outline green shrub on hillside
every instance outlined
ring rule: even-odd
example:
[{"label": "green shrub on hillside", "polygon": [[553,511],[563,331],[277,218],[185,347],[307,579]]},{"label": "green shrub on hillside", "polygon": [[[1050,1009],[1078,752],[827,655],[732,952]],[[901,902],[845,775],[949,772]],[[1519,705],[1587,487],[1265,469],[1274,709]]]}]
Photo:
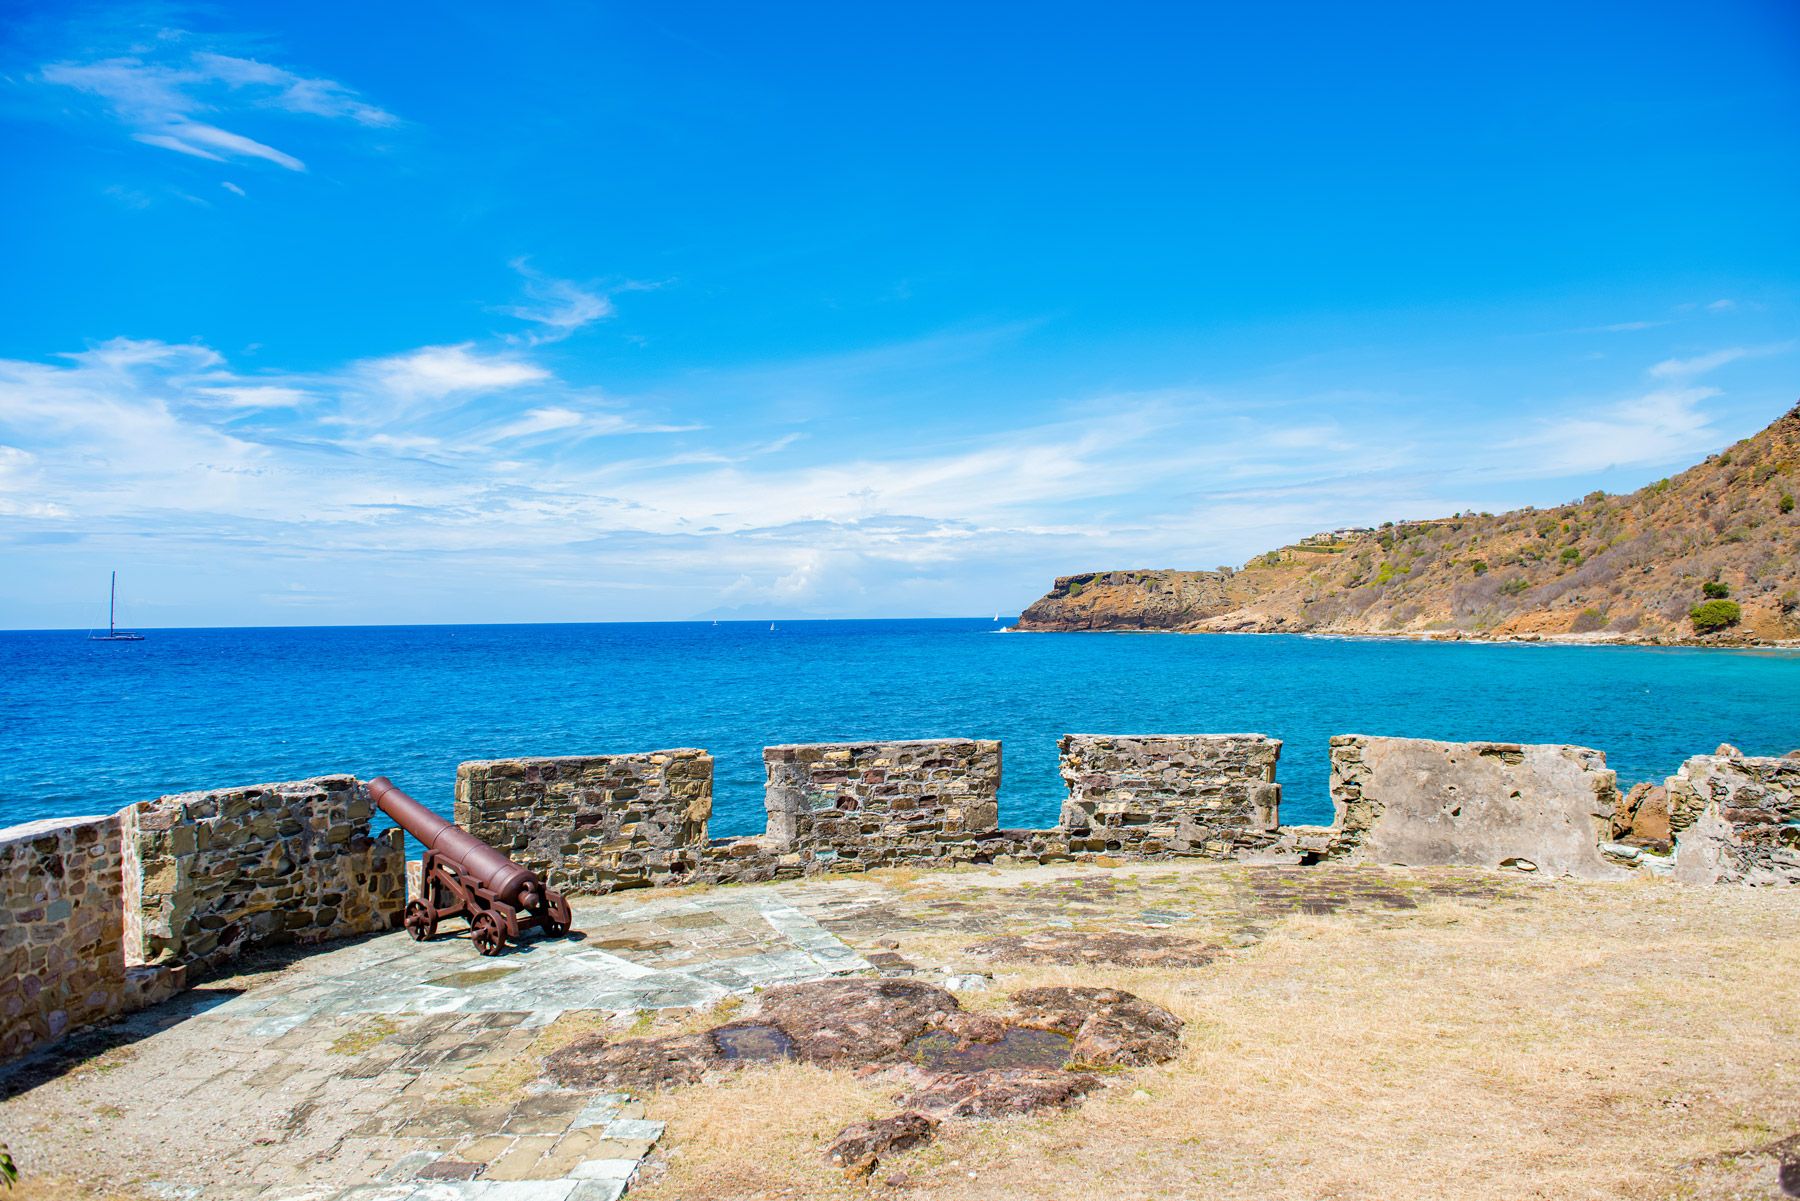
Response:
[{"label": "green shrub on hillside", "polygon": [[1585,633],[1600,630],[1607,624],[1607,615],[1599,609],[1589,607],[1581,611],[1572,622],[1570,629],[1575,633]]},{"label": "green shrub on hillside", "polygon": [[1579,548],[1570,546],[1563,549],[1560,556],[1562,561],[1571,563],[1577,561],[1582,556]]},{"label": "green shrub on hillside", "polygon": [[1781,495],[1778,504],[1778,512],[1785,514],[1793,512],[1796,506],[1795,497],[1789,493],[1785,493]]},{"label": "green shrub on hillside", "polygon": [[1708,601],[1693,607],[1688,614],[1696,632],[1702,634],[1715,632],[1736,625],[1741,619],[1741,608],[1737,602],[1719,599]]},{"label": "green shrub on hillside", "polygon": [[1485,574],[1488,570],[1488,566],[1485,561],[1477,559],[1471,562],[1470,566],[1473,574],[1477,576]]},{"label": "green shrub on hillside", "polygon": [[1710,599],[1723,599],[1729,597],[1731,591],[1729,586],[1719,581],[1707,581],[1702,586],[1703,595]]},{"label": "green shrub on hillside", "polygon": [[1500,591],[1504,594],[1510,596],[1516,596],[1529,589],[1529,582],[1522,576],[1513,576],[1502,585]]}]

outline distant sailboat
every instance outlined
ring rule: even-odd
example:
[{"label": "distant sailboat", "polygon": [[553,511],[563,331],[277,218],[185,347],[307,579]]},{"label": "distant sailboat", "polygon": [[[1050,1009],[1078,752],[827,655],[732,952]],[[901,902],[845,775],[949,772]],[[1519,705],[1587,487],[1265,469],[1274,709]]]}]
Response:
[{"label": "distant sailboat", "polygon": [[116,625],[116,570],[111,575],[111,586],[109,594],[109,629],[106,635],[89,633],[89,641],[142,641],[145,637],[139,633],[117,630]]},{"label": "distant sailboat", "polygon": [[772,622],[769,628],[771,633],[776,631],[776,625]]}]

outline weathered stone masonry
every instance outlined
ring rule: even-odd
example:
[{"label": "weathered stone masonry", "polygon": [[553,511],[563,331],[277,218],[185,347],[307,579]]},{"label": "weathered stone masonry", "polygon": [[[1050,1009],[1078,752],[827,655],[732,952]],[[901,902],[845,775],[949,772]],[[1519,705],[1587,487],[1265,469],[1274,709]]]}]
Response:
[{"label": "weathered stone masonry", "polygon": [[[458,773],[456,818],[476,834],[575,893],[660,884],[762,880],[890,865],[1197,856],[1303,863],[1327,857],[1406,865],[1479,865],[1594,878],[1641,866],[1704,883],[1800,885],[1800,757],[1749,758],[1728,747],[1691,759],[1664,786],[1675,859],[1611,842],[1621,798],[1601,752],[1578,747],[1341,736],[1332,740],[1332,827],[1279,827],[1278,741],[1246,735],[1067,735],[1059,746],[1069,794],[1059,825],[1047,830],[996,829],[1002,753],[998,742],[957,739],[768,747],[765,753],[767,834],[708,842],[714,763],[705,751],[467,762]],[[0,831],[0,1060],[72,1029],[164,998],[255,945],[316,941],[391,927],[404,903],[403,838],[396,829],[372,838],[367,789],[348,775],[165,797],[104,817],[42,822]]]},{"label": "weathered stone masonry", "polygon": [[72,1029],[119,1013],[126,990],[122,924],[121,823],[117,816],[40,821],[0,831],[0,1060],[10,1058]]},{"label": "weathered stone masonry", "polygon": [[1514,868],[1590,878],[1618,875],[1621,869],[1606,860],[1598,847],[1610,839],[1617,800],[1616,774],[1606,767],[1603,753],[1581,747],[1480,742],[1467,743],[1346,735],[1331,738],[1331,793],[1337,816],[1327,850],[1329,857],[1401,865],[1455,864]]},{"label": "weathered stone masonry", "polygon": [[[995,742],[964,739],[775,746],[765,749],[767,833],[707,843],[703,823],[679,824],[653,815],[686,811],[656,778],[638,779],[613,838],[571,842],[569,801],[524,803],[514,787],[511,807],[490,808],[476,831],[578,892],[648,881],[731,883],[885,866],[1056,860],[1099,856],[1244,858],[1305,863],[1327,857],[1412,866],[1475,865],[1595,879],[1622,875],[1629,867],[1668,871],[1671,860],[1609,842],[1620,794],[1602,753],[1581,747],[1341,736],[1332,740],[1332,795],[1338,818],[1331,827],[1280,827],[1276,767],[1282,744],[1261,734],[1231,735],[1067,735],[1061,742],[1061,770],[1070,792],[1059,825],[1047,830],[996,829],[1001,750]],[[1754,802],[1718,805],[1738,823],[1720,853],[1757,868],[1716,872],[1718,878],[1785,879],[1797,831],[1785,806],[1800,805],[1800,782],[1785,784],[1796,760],[1767,760]],[[694,759],[696,776],[711,771]]]},{"label": "weathered stone masonry", "polygon": [[804,862],[859,867],[955,858],[954,846],[996,829],[1002,768],[1000,743],[980,740],[918,740],[910,741],[773,746],[764,750],[768,839],[776,850],[798,852]]},{"label": "weathered stone masonry", "polygon": [[186,964],[191,977],[200,978],[251,947],[297,942],[305,943],[392,928],[405,901],[404,840],[397,829],[370,836],[371,803],[363,785],[351,776],[327,776],[309,780],[171,795],[124,810],[128,834],[134,832],[141,883],[139,941],[132,950],[145,961]]},{"label": "weathered stone masonry", "polygon": [[1154,854],[1204,855],[1222,858],[1273,846],[1278,838],[1280,789],[1274,777],[1282,743],[1259,734],[1121,736],[1070,734],[1059,740],[1061,773],[1069,792],[1059,821],[1073,851]]},{"label": "weathered stone masonry", "polygon": [[1676,825],[1680,848],[1675,877],[1688,882],[1763,885],[1800,885],[1800,757],[1754,757],[1733,753],[1692,757],[1666,783],[1672,825]]},{"label": "weathered stone masonry", "polygon": [[463,762],[457,773],[454,816],[458,824],[565,891],[592,893],[667,883],[691,876],[706,845],[712,802],[713,760],[706,751],[685,748],[640,754]]},{"label": "weathered stone masonry", "polygon": [[128,807],[115,815],[41,822],[0,830],[0,1059],[9,1058],[77,1027],[164,1000],[253,946],[319,940],[390,928],[404,903],[404,848],[398,830],[370,837],[370,803],[361,784],[346,775],[314,780],[171,796]]}]

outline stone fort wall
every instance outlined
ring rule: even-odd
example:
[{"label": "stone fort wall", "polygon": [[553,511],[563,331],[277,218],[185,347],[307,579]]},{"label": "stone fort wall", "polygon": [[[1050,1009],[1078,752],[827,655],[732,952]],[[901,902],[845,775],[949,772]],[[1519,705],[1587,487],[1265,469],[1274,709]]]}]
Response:
[{"label": "stone fort wall", "polygon": [[[1304,864],[1329,859],[1408,865],[1459,864],[1595,878],[1648,869],[1707,884],[1800,885],[1800,756],[1749,758],[1728,747],[1691,759],[1664,786],[1669,828],[1643,846],[1676,846],[1673,858],[1607,840],[1635,820],[1600,752],[1584,748],[1341,736],[1332,743],[1333,826],[1281,826],[1276,768],[1282,744],[1259,734],[1066,736],[1059,745],[1068,798],[1057,826],[1032,831],[997,827],[1002,750],[996,741],[949,739],[776,746],[765,750],[767,832],[754,838],[708,839],[714,763],[704,750],[468,762],[458,772],[455,816],[474,833],[574,894],[656,885],[763,880],[885,866],[1189,857]],[[0,829],[0,1060],[78,1027],[162,999],[256,946],[312,942],[393,927],[405,900],[404,840],[397,829],[371,835],[372,807],[363,783],[344,775],[163,797],[110,815]]]},{"label": "stone fort wall", "polygon": [[1676,825],[1678,854],[1675,878],[1694,883],[1748,884],[1753,886],[1800,885],[1800,756],[1746,757],[1728,747],[1713,755],[1692,757],[1665,784],[1672,825]]},{"label": "stone fort wall", "polygon": [[371,808],[365,788],[349,775],[185,794],[132,805],[113,815],[39,822],[0,830],[0,1061],[54,1040],[70,1030],[153,1004],[221,969],[228,961],[257,946],[312,942],[390,928],[398,919],[405,897],[404,842],[398,830],[370,835]]},{"label": "stone fort wall", "polygon": [[1073,850],[1140,855],[1165,853],[1225,857],[1275,846],[1279,824],[1280,785],[1274,781],[1282,742],[1259,734],[1191,736],[1122,736],[1070,734],[1059,742],[1061,773],[1069,792],[1059,820]]},{"label": "stone fort wall", "polygon": [[1454,743],[1415,739],[1344,735],[1331,738],[1331,793],[1338,818],[1326,857],[1389,864],[1455,864],[1508,868],[1601,879],[1624,872],[1599,849],[1609,842],[1621,798],[1603,753],[1582,747],[1484,742]]},{"label": "stone fort wall", "polygon": [[253,947],[309,942],[392,928],[406,899],[404,840],[398,830],[370,835],[373,807],[363,784],[349,775],[171,795],[129,807],[122,814],[138,867],[130,953],[142,962],[182,964],[192,979],[202,978]]},{"label": "stone fort wall", "polygon": [[1001,776],[1001,745],[994,740],[948,739],[776,746],[765,748],[767,835],[778,852],[798,853],[802,865],[854,869],[954,858],[954,845],[996,829]]},{"label": "stone fort wall", "polygon": [[636,754],[474,761],[461,764],[456,778],[454,819],[465,829],[568,892],[591,893],[670,883],[693,875],[703,854],[712,804],[713,760],[704,750],[686,748]]},{"label": "stone fort wall", "polygon": [[119,1013],[125,993],[121,820],[115,815],[34,822],[0,831],[0,985],[0,1060],[7,1059],[75,1028]]}]

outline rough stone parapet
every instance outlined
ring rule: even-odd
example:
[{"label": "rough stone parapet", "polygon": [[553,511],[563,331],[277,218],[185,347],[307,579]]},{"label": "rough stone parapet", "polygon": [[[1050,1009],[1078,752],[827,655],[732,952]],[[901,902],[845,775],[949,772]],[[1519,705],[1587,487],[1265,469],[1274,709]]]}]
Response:
[{"label": "rough stone parapet", "polygon": [[404,837],[397,829],[370,836],[372,806],[364,786],[350,775],[337,776],[172,795],[129,807],[121,813],[137,870],[127,876],[126,912],[134,912],[128,956],[135,961],[182,965],[190,981],[202,978],[254,946],[312,942],[388,929],[396,923],[405,897]]},{"label": "rough stone parapet", "polygon": [[46,820],[0,829],[0,1060],[12,1058],[78,1027],[115,1015],[129,1007],[123,941],[122,823],[117,815]]},{"label": "rough stone parapet", "polygon": [[705,750],[682,748],[636,754],[528,758],[464,762],[458,768],[454,816],[459,825],[564,891],[594,893],[676,882],[691,878],[703,859],[712,804],[713,760]]},{"label": "rough stone parapet", "polygon": [[1726,746],[1725,753],[1690,758],[1665,784],[1671,815],[1681,814],[1674,877],[1687,882],[1745,884],[1759,886],[1800,884],[1800,757],[1747,757]]},{"label": "rough stone parapet", "polygon": [[940,739],[829,744],[779,745],[764,749],[768,837],[785,852],[798,852],[804,863],[826,865],[838,870],[957,858],[959,845],[996,829],[1002,768],[1000,742],[987,740]]},{"label": "rough stone parapet", "polygon": [[1587,878],[1609,878],[1623,871],[1599,852],[1599,844],[1609,841],[1619,800],[1615,773],[1606,768],[1603,753],[1585,747],[1484,742],[1452,743],[1418,739],[1342,735],[1331,738],[1331,794],[1337,818],[1329,857],[1384,864],[1506,867]]},{"label": "rough stone parapet", "polygon": [[1156,856],[1165,854],[1225,858],[1272,847],[1278,839],[1280,787],[1274,780],[1282,742],[1259,734],[1173,735],[1115,735],[1069,734],[1059,740],[1061,774],[1069,790],[1060,820],[1071,850]]}]

